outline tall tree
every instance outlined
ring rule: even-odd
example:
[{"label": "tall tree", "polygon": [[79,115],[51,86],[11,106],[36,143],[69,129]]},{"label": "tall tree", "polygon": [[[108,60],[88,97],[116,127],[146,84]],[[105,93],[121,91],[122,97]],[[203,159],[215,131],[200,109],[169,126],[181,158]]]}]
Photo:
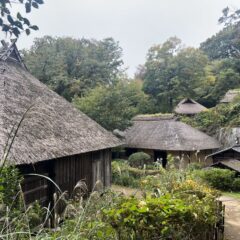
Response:
[{"label": "tall tree", "polygon": [[123,62],[121,58],[122,54],[122,50],[119,46],[118,42],[115,42],[111,37],[100,41],[95,40],[66,38],[54,38],[46,35],[45,37],[36,39],[30,50],[23,52],[25,61],[31,72],[43,82],[50,86],[55,91],[62,95],[70,101],[75,96],[83,96],[91,89],[99,85],[103,85],[107,86],[116,83],[118,79],[123,73],[122,66]]},{"label": "tall tree", "polygon": [[73,101],[75,106],[92,118],[104,127],[109,130],[119,129],[123,130],[131,124],[131,118],[137,114],[141,113],[145,113],[149,112],[152,106],[149,101],[148,97],[141,89],[141,82],[135,81],[121,80],[117,85],[107,86],[100,86],[95,88],[91,90],[87,96],[81,98],[76,96]]},{"label": "tall tree", "polygon": [[201,82],[205,75],[205,71],[204,69],[208,62],[208,58],[200,50],[192,48],[182,48],[180,39],[175,38],[171,38],[161,45],[155,46],[149,50],[147,60],[145,64],[144,85],[143,90],[155,99],[160,111],[167,112],[171,111],[176,102],[185,97],[195,97],[197,90],[200,86]]}]

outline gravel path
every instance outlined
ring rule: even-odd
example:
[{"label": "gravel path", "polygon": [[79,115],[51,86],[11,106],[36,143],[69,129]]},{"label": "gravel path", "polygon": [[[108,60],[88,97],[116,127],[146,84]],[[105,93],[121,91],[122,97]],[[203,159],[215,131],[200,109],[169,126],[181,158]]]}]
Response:
[{"label": "gravel path", "polygon": [[240,200],[236,199],[232,197],[224,196],[223,195],[220,199],[225,205],[225,236],[226,240],[240,240]]}]

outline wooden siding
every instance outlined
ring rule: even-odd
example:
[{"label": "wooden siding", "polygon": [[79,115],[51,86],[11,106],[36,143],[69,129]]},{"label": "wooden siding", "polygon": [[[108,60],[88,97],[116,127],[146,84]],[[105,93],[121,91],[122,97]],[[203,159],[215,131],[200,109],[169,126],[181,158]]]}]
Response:
[{"label": "wooden siding", "polygon": [[68,191],[70,196],[75,186],[78,181],[83,180],[86,182],[89,192],[92,190],[98,180],[102,182],[103,186],[106,187],[110,186],[111,182],[111,150],[109,149],[104,150],[86,153],[43,162],[32,165],[22,165],[18,166],[23,175],[25,173],[24,181],[22,185],[23,190],[25,198],[27,204],[34,202],[35,200],[39,200],[43,205],[47,205],[48,203],[52,201],[52,195],[56,190],[54,186],[51,182],[44,178],[35,176],[28,176],[27,174],[31,173],[35,173],[47,176],[54,180],[57,185],[59,186],[62,191]]}]

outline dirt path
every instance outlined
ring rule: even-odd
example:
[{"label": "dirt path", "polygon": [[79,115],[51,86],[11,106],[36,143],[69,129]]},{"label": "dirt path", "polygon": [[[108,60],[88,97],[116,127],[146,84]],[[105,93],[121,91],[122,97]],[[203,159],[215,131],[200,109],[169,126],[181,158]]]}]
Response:
[{"label": "dirt path", "polygon": [[236,199],[232,197],[224,196],[223,195],[220,199],[225,205],[225,236],[226,240],[240,240],[240,200]]}]

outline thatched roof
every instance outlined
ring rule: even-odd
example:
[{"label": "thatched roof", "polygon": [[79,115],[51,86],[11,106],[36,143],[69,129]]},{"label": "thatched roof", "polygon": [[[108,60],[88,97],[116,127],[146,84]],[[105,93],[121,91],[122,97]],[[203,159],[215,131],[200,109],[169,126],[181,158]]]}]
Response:
[{"label": "thatched roof", "polygon": [[[40,161],[52,159],[103,149],[119,146],[121,143],[116,137],[87,116],[75,108],[68,102],[39,81],[26,70],[23,64],[18,58],[18,52],[14,43],[7,49],[11,48],[11,53],[0,49],[0,154],[0,158],[3,154],[4,148],[7,143],[8,136],[12,129],[16,129],[17,125],[20,121],[25,112],[29,109],[25,116],[19,129],[9,155],[8,159],[16,164],[33,163]],[[4,58],[4,52],[12,57]]]},{"label": "thatched roof", "polygon": [[221,167],[225,167],[229,169],[233,170],[240,173],[240,161],[235,159],[226,159],[228,160],[223,160],[218,162],[211,165],[213,167],[219,166]]},{"label": "thatched roof", "polygon": [[220,102],[223,103],[229,103],[234,102],[232,101],[236,98],[234,97],[240,96],[240,89],[234,89],[227,91],[227,92],[221,100]]},{"label": "thatched roof", "polygon": [[174,112],[180,114],[193,115],[207,110],[207,108],[197,102],[192,99],[188,98],[186,98],[179,102],[177,106],[175,107]]},{"label": "thatched roof", "polygon": [[126,130],[125,134],[126,142],[127,147],[134,148],[162,150],[175,151],[192,151],[212,149],[216,149],[220,147],[218,141],[202,132],[186,124],[169,117],[167,118],[157,117],[146,117],[134,118],[133,126]]}]

